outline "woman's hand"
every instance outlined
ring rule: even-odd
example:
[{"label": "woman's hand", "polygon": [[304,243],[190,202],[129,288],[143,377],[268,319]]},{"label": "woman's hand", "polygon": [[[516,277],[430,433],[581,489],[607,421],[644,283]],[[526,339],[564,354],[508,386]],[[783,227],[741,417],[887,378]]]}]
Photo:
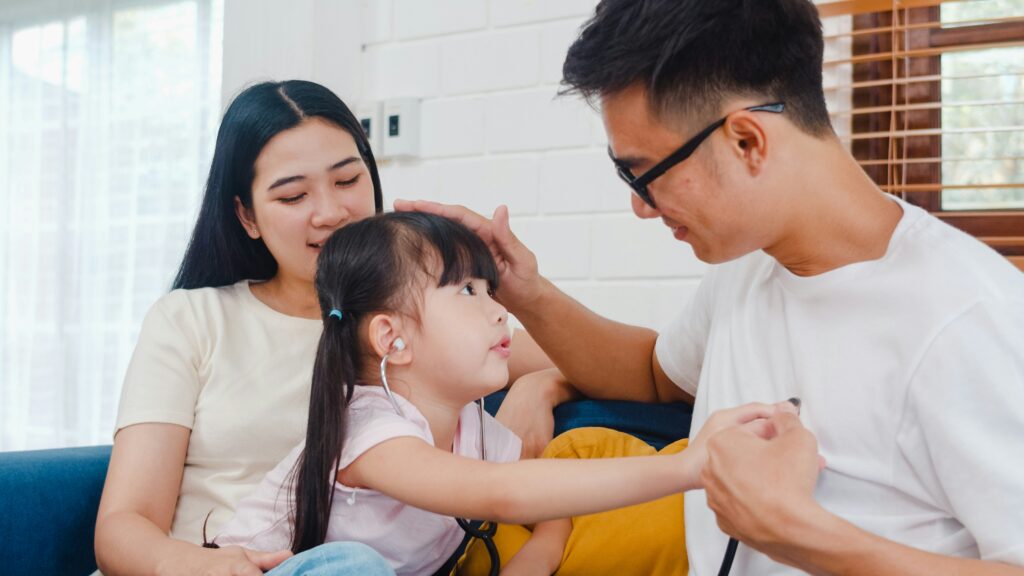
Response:
[{"label": "woman's hand", "polygon": [[168,561],[158,567],[157,573],[161,576],[189,576],[193,575],[214,576],[259,576],[274,568],[292,556],[291,550],[284,550],[273,552],[260,552],[246,549],[236,546],[228,546],[220,549],[199,548],[184,561]]},{"label": "woman's hand", "polygon": [[519,378],[510,388],[497,414],[496,419],[520,437],[523,443],[521,458],[525,459],[538,457],[553,437],[554,426],[553,409],[560,404],[580,396],[556,367],[527,374]]},{"label": "woman's hand", "polygon": [[502,204],[495,211],[493,217],[489,219],[462,206],[446,205],[428,201],[395,200],[394,205],[395,211],[415,211],[431,213],[458,221],[477,234],[489,247],[496,261],[500,276],[500,285],[497,295],[500,301],[514,313],[523,306],[528,306],[536,297],[542,286],[542,279],[539,274],[536,257],[515,235],[510,229],[508,208]]}]

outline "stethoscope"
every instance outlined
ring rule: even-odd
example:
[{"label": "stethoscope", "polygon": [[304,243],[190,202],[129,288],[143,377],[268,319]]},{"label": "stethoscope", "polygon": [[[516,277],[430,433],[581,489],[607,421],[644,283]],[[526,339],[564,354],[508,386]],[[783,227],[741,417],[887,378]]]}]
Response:
[{"label": "stethoscope", "polygon": [[[719,572],[717,576],[728,576],[734,561],[738,546],[738,541],[734,538],[730,537],[727,546]],[[797,413],[799,414],[802,403],[799,397],[792,397],[787,400],[797,408]]]},{"label": "stethoscope", "polygon": [[[490,565],[489,576],[498,576],[500,568],[500,556],[493,539],[497,530],[497,525],[492,522],[474,521],[456,517],[455,519],[460,528],[470,536],[482,541],[488,554]],[[398,414],[404,418],[407,417],[391,391],[387,380],[386,371],[387,360],[390,352],[381,359],[380,370],[381,381],[387,397]],[[480,446],[480,459],[486,461],[484,403],[484,399],[480,398],[477,402],[480,424],[479,428]],[[392,346],[398,351],[404,350],[405,346],[403,339],[397,338]]]}]

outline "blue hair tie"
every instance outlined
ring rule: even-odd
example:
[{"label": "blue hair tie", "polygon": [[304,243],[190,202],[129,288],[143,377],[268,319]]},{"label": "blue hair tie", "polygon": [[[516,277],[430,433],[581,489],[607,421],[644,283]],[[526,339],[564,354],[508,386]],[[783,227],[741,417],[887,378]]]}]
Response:
[{"label": "blue hair tie", "polygon": [[343,316],[343,312],[337,309],[332,309],[329,314],[329,317],[334,317],[338,319],[338,320],[342,320]]}]

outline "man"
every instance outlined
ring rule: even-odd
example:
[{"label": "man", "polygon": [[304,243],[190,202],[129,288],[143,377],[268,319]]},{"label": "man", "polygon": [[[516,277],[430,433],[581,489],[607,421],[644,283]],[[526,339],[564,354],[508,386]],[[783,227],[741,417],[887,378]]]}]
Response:
[{"label": "man", "polygon": [[[603,0],[571,49],[564,66],[564,84],[600,106],[614,165],[633,190],[632,210],[641,218],[658,218],[702,260],[713,264],[694,299],[662,334],[609,321],[586,310],[537,274],[535,257],[511,233],[504,207],[489,221],[461,208],[398,202],[398,209],[427,209],[462,219],[489,241],[503,269],[500,297],[578,389],[592,397],[658,401],[695,397],[693,433],[713,410],[752,401],[772,402],[794,396],[803,399],[802,416],[774,416],[775,439],[762,441],[735,427],[712,438],[704,477],[706,490],[686,494],[687,547],[693,575],[717,574],[730,534],[742,540],[733,569],[734,574],[1024,574],[1024,334],[1024,276],[989,248],[917,208],[879,192],[831,130],[820,82],[823,44],[816,8],[807,0]],[[819,449],[827,464],[819,477]]]}]

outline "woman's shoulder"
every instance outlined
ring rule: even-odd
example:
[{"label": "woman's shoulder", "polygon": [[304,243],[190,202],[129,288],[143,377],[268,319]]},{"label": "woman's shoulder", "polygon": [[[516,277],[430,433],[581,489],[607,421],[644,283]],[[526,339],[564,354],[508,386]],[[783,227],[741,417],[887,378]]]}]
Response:
[{"label": "woman's shoulder", "polygon": [[202,318],[214,315],[220,315],[235,309],[244,309],[252,307],[254,298],[249,290],[247,279],[234,284],[218,287],[208,287],[185,289],[174,289],[160,297],[151,307],[149,314],[157,313],[170,318]]}]

